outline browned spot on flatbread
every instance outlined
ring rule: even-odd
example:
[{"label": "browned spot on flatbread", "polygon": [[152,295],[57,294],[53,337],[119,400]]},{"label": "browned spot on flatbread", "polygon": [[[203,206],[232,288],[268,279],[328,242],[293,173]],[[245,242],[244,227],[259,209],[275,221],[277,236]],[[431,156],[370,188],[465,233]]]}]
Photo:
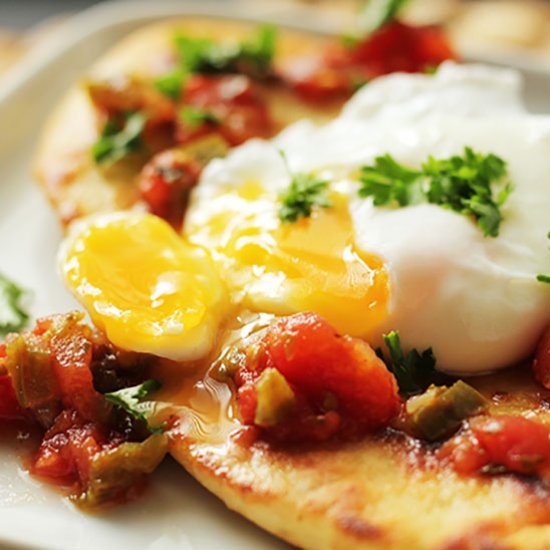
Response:
[{"label": "browned spot on flatbread", "polygon": [[372,524],[360,517],[353,515],[344,514],[336,517],[336,523],[339,528],[349,535],[360,540],[366,541],[371,540],[380,540],[385,538],[385,533],[382,528]]},{"label": "browned spot on flatbread", "polygon": [[514,550],[513,547],[496,540],[501,537],[505,529],[503,525],[492,523],[477,527],[470,532],[461,535],[450,542],[446,543],[442,546],[441,550]]}]

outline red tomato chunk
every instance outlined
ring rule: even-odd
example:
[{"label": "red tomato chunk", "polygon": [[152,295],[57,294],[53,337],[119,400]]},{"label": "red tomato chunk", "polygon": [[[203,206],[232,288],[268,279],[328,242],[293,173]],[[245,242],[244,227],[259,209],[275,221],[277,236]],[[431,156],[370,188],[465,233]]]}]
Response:
[{"label": "red tomato chunk", "polygon": [[181,225],[189,194],[198,181],[202,168],[201,164],[179,149],[170,149],[157,155],[144,167],[139,180],[139,188],[141,196],[148,206],[150,212],[168,221],[176,227]]},{"label": "red tomato chunk", "polygon": [[98,423],[86,421],[74,411],[64,411],[57,418],[54,424],[46,433],[33,462],[32,471],[35,475],[48,478],[66,485],[78,485],[78,489],[82,490],[89,478],[89,468],[93,456],[103,450],[115,447],[124,440],[118,435],[105,433],[105,428]]},{"label": "red tomato chunk", "polygon": [[293,88],[306,99],[314,101],[331,100],[349,95],[358,86],[375,77],[396,72],[422,72],[435,68],[445,60],[457,58],[442,30],[434,27],[414,27],[394,20],[357,43],[348,46],[332,44],[320,56],[294,60],[284,72],[284,76]]},{"label": "red tomato chunk", "polygon": [[440,456],[444,458],[450,458],[456,470],[462,473],[471,473],[481,470],[486,467],[501,467],[508,471],[523,474],[542,474],[550,466],[550,429],[539,423],[520,416],[506,416],[485,417],[473,420],[467,432],[451,440],[440,449]]},{"label": "red tomato chunk", "polygon": [[177,121],[176,140],[180,143],[186,143],[207,134],[217,133],[232,146],[238,145],[253,137],[268,137],[274,132],[274,125],[271,119],[266,102],[261,98],[257,86],[247,77],[243,75],[235,75],[213,76],[193,75],[188,78],[185,86],[182,99],[182,104],[207,114],[211,117],[210,121],[197,122],[186,120],[185,116],[179,116]]},{"label": "red tomato chunk", "polygon": [[399,412],[400,400],[395,379],[369,345],[362,341],[346,336],[341,336],[323,319],[312,313],[300,313],[275,322],[247,349],[238,356],[238,366],[234,379],[237,387],[239,409],[246,424],[257,424],[258,390],[258,381],[265,370],[274,369],[283,375],[296,399],[289,415],[275,426],[264,427],[274,438],[284,440],[325,440],[338,433],[344,437],[355,436],[385,427]]}]

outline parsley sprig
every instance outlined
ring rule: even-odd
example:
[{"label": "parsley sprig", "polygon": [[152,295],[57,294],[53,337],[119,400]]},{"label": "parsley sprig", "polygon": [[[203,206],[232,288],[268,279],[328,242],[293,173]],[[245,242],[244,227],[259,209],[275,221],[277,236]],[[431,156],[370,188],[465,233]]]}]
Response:
[{"label": "parsley sprig", "polygon": [[180,59],[181,67],[189,73],[217,73],[230,72],[245,73],[255,77],[267,76],[274,55],[276,38],[276,28],[271,25],[263,25],[258,29],[258,34],[240,43],[229,42],[225,43],[217,43],[208,38],[196,38],[184,35],[178,35],[175,40]]},{"label": "parsley sprig", "polygon": [[153,427],[148,423],[148,418],[154,407],[154,403],[149,401],[142,402],[151,393],[159,389],[162,385],[156,380],[150,379],[138,385],[105,394],[106,399],[123,410],[132,417],[137,420],[143,422],[152,433],[163,432],[162,428]]},{"label": "parsley sprig", "polygon": [[162,93],[174,101],[177,101],[180,97],[182,92],[183,84],[188,75],[188,71],[183,67],[177,67],[177,68],[158,77],[154,82],[154,86]]},{"label": "parsley sprig", "polygon": [[127,114],[121,126],[111,119],[107,122],[99,139],[92,147],[92,153],[96,164],[113,163],[123,158],[133,152],[140,150],[143,145],[141,138],[147,119],[144,113],[138,111]]},{"label": "parsley sprig", "polygon": [[393,331],[383,336],[384,342],[389,354],[387,358],[381,348],[376,349],[377,355],[383,360],[387,367],[394,375],[398,384],[400,393],[405,396],[415,395],[425,390],[431,383],[443,382],[447,377],[435,369],[436,363],[436,359],[431,347],[421,352],[413,348],[408,354],[404,353],[401,346],[399,332]]},{"label": "parsley sprig", "polygon": [[25,326],[29,318],[29,316],[22,306],[21,302],[25,292],[13,282],[4,276],[0,274],[0,336],[20,330]]},{"label": "parsley sprig", "polygon": [[183,121],[193,127],[196,127],[206,123],[206,124],[219,125],[221,122],[220,118],[213,112],[209,110],[197,108],[189,105],[186,105],[180,110],[179,115]]},{"label": "parsley sprig", "polygon": [[[540,282],[546,283],[550,284],[550,275],[540,274],[538,274],[536,278]],[[550,239],[550,232],[548,232],[547,237],[548,238]]]},{"label": "parsley sprig", "polygon": [[174,41],[178,57],[178,66],[173,70],[157,78],[154,83],[157,89],[174,101],[180,99],[184,83],[188,76],[195,73],[204,74],[235,73],[246,74],[254,78],[263,79],[271,74],[271,67],[275,52],[277,29],[274,25],[265,24],[260,27],[257,33],[248,39],[241,42],[234,42],[218,43],[208,38],[200,37],[193,37],[182,34],[175,35]]},{"label": "parsley sprig", "polygon": [[395,18],[399,12],[409,0],[367,0],[359,15],[359,28],[362,34],[368,35],[382,27]]},{"label": "parsley sprig", "polygon": [[[491,153],[486,155],[475,151],[469,147],[465,147],[463,156],[456,155],[446,159],[437,159],[430,156],[419,170],[410,169],[398,163],[388,154],[375,158],[373,166],[365,166],[361,168],[359,197],[373,197],[374,206],[390,206],[394,204],[405,206],[427,202],[445,207],[464,215],[473,216],[485,236],[498,237],[502,216],[499,208],[504,204],[513,188],[511,181],[506,181],[507,165],[503,159]],[[501,189],[495,192],[497,186]]]},{"label": "parsley sprig", "polygon": [[314,207],[321,207],[326,208],[332,206],[332,203],[325,194],[328,189],[329,182],[318,178],[311,174],[301,173],[297,173],[292,176],[291,182],[288,188],[280,197],[281,203],[281,207],[279,211],[279,218],[283,223],[294,222],[301,218],[310,216]]},{"label": "parsley sprig", "polygon": [[292,179],[287,189],[281,193],[279,197],[281,204],[278,215],[280,220],[284,223],[292,223],[303,217],[310,217],[314,207],[318,207],[327,208],[332,206],[332,203],[326,195],[329,186],[329,182],[319,178],[312,174],[302,173],[293,173],[290,169],[286,155],[284,151],[280,150],[279,152],[289,174]]}]

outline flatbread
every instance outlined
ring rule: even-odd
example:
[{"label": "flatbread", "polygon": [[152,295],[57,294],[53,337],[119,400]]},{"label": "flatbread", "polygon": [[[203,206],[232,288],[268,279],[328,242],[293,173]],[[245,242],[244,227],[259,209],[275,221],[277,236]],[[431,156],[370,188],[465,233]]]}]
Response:
[{"label": "flatbread", "polygon": [[[207,378],[201,398],[186,396],[196,407],[184,410],[179,428],[171,433],[170,452],[197,480],[234,510],[275,535],[299,547],[314,550],[341,550],[345,549],[394,550],[541,550],[550,548],[550,488],[545,482],[512,474],[461,476],[436,462],[430,446],[391,430],[351,443],[333,443],[301,448],[278,448],[262,440],[249,445],[235,436],[238,423],[229,419],[232,414],[227,395],[217,382]],[[550,421],[546,399],[550,394],[530,380],[525,368],[470,380],[491,402],[489,414],[521,414],[542,422]],[[172,385],[169,398],[176,401],[183,395]]]}]

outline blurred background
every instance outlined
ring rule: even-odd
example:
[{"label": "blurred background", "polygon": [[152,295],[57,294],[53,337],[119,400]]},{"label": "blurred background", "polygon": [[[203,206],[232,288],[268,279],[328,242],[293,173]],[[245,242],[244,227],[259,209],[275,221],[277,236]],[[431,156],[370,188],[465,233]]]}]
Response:
[{"label": "blurred background", "polygon": [[[412,0],[405,10],[404,17],[414,23],[444,25],[459,52],[505,55],[520,55],[550,65],[550,0]],[[42,44],[44,39],[67,21],[71,15],[95,4],[100,4],[103,0],[0,0],[0,76]],[[272,4],[278,12],[290,12],[297,6],[306,5],[318,7],[319,12],[342,23],[342,30],[351,22],[364,0],[246,0],[254,6]],[[219,5],[242,4],[245,0],[218,0]],[[184,4],[186,0],[174,0],[179,4]]]}]

